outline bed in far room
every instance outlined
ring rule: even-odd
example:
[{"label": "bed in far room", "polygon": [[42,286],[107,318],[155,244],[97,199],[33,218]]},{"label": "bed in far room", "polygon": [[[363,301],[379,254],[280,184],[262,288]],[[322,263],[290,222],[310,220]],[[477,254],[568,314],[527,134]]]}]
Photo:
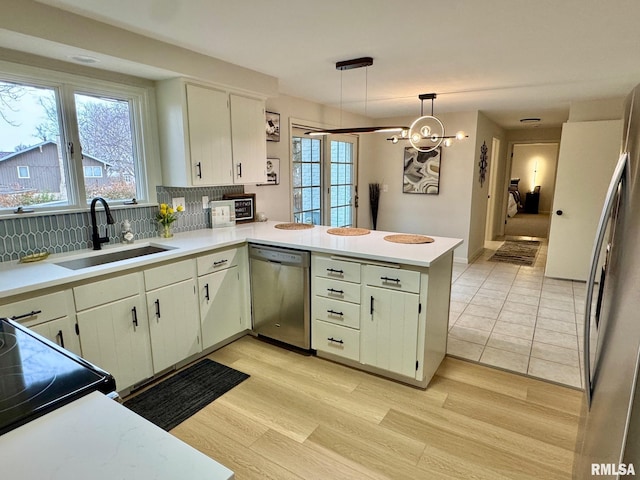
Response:
[{"label": "bed in far room", "polygon": [[508,206],[507,213],[508,217],[514,217],[522,207],[521,198],[520,193],[518,189],[520,178],[512,178],[509,185],[508,190]]}]

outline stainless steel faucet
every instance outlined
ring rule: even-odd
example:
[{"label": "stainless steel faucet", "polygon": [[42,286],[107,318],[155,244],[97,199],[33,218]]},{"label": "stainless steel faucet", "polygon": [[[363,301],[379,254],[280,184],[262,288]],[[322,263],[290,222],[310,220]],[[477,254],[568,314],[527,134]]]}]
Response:
[{"label": "stainless steel faucet", "polygon": [[107,224],[114,224],[115,222],[110,212],[110,210],[106,200],[100,197],[97,197],[92,200],[90,210],[92,226],[92,241],[94,250],[101,250],[101,244],[109,242],[108,229],[105,230],[105,237],[99,237],[97,222],[96,217],[96,203],[101,202],[104,208],[106,214],[107,220]]}]

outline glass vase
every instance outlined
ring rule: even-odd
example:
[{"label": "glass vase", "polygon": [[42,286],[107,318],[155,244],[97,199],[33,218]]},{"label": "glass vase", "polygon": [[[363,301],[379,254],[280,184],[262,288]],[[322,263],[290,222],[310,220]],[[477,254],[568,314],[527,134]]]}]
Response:
[{"label": "glass vase", "polygon": [[160,224],[160,236],[163,238],[169,238],[173,237],[173,232],[171,226],[171,224]]}]

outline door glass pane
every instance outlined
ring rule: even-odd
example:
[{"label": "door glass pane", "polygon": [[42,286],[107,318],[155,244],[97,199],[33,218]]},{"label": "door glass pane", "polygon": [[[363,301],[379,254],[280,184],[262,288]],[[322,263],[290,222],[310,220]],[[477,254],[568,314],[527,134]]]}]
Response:
[{"label": "door glass pane", "polygon": [[86,171],[92,171],[92,176],[85,175],[86,202],[97,196],[112,200],[123,200],[137,197],[136,188],[136,165],[133,141],[131,111],[129,101],[81,94],[75,94],[76,109],[80,139],[82,147],[82,161]]},{"label": "door glass pane", "polygon": [[293,209],[295,222],[321,224],[321,140],[307,137],[294,136],[292,140]]},{"label": "door glass pane", "polygon": [[353,155],[354,144],[350,141],[345,141],[331,140],[330,145],[331,156],[330,169],[331,169],[330,176],[331,184],[329,188],[329,196],[331,213],[330,216],[331,226],[336,227],[352,226],[354,222],[353,201],[354,186],[353,181],[354,176],[353,171],[354,170]]},{"label": "door glass pane", "polygon": [[0,81],[0,208],[13,209],[21,206],[28,207],[53,207],[67,205],[69,198],[67,187],[68,183],[66,155],[61,148],[60,122],[57,93],[55,89]]}]

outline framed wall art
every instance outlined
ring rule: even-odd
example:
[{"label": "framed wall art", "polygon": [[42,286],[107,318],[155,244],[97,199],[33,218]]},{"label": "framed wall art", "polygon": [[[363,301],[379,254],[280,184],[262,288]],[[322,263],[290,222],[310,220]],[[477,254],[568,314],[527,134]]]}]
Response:
[{"label": "framed wall art", "polygon": [[233,200],[235,203],[235,219],[236,223],[251,222],[255,220],[255,201],[256,195],[253,193],[246,193],[242,194],[223,194],[223,200]]},{"label": "framed wall art", "polygon": [[258,184],[262,186],[267,185],[279,185],[280,181],[280,158],[267,158],[266,170],[267,174],[267,179],[266,183]]},{"label": "framed wall art", "polygon": [[429,152],[421,152],[411,147],[405,147],[404,153],[403,193],[431,194],[438,195],[439,191],[441,156],[442,149],[438,148]]},{"label": "framed wall art", "polygon": [[267,141],[280,142],[280,113],[269,112],[265,112],[266,116],[266,131]]}]

